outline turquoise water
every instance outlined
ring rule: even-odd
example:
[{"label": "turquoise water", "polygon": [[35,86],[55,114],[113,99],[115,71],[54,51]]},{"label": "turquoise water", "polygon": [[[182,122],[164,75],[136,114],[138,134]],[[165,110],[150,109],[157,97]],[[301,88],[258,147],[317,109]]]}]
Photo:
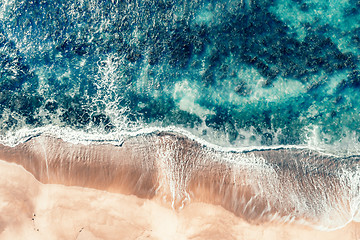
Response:
[{"label": "turquoise water", "polygon": [[152,127],[174,127],[185,130],[206,141],[225,146],[269,146],[280,145],[339,146],[339,151],[357,153],[360,140],[360,100],[359,96],[360,82],[359,56],[360,52],[360,2],[355,0],[341,1],[314,0],[310,1],[293,0],[277,1],[128,1],[74,0],[70,1],[28,0],[2,0],[0,4],[0,130],[2,142],[24,130],[54,128],[98,135],[137,130]]}]

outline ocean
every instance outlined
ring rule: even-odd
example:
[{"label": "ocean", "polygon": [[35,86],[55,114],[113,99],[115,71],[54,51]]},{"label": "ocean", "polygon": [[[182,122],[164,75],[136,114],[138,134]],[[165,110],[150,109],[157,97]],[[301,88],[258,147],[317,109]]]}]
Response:
[{"label": "ocean", "polygon": [[[23,166],[41,182],[90,187],[115,191],[150,198],[160,194],[175,210],[184,207],[194,199],[221,206],[250,223],[279,222],[295,222],[326,230],[341,228],[350,222],[359,220],[360,188],[360,64],[360,1],[354,0],[216,0],[159,0],[108,0],[0,0],[0,157]],[[127,175],[127,170],[111,172],[111,166],[126,166],[131,167],[133,175]]]}]

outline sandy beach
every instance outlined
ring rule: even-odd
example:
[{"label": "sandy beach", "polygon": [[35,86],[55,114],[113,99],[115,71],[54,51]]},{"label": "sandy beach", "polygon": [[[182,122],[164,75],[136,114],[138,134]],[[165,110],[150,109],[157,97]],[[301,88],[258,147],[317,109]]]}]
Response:
[{"label": "sandy beach", "polygon": [[135,196],[112,193],[93,189],[53,184],[43,184],[39,182],[21,166],[0,160],[0,239],[242,239],[246,240],[257,239],[320,239],[345,239],[360,239],[360,227],[358,223],[351,223],[337,231],[321,231],[297,224],[281,224],[271,223],[260,225],[250,225],[232,213],[219,206],[212,205],[199,202],[194,202],[187,205],[182,209],[174,210],[160,199],[143,199]]}]

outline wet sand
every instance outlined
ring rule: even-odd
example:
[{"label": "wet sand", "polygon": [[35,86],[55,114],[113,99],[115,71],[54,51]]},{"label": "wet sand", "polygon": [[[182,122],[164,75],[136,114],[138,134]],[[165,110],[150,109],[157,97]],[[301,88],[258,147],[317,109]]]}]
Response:
[{"label": "wet sand", "polygon": [[[339,158],[304,149],[273,149],[244,152],[224,152],[207,147],[181,135],[166,133],[155,133],[128,138],[119,146],[108,144],[73,144],[50,136],[38,136],[14,147],[0,146],[1,171],[0,230],[3,239],[82,239],[123,239],[320,239],[358,239],[357,223],[346,223],[358,218],[359,191],[358,174],[359,157]],[[331,232],[314,230],[298,223],[304,223],[315,228],[327,229],[342,228]]]},{"label": "wet sand", "polygon": [[125,195],[87,188],[50,184],[43,184],[39,182],[21,166],[11,163],[0,161],[0,239],[153,239],[240,239],[244,240],[261,239],[273,240],[290,239],[347,240],[360,238],[360,224],[352,223],[341,229],[329,232],[316,230],[302,225],[292,224],[269,223],[258,225],[251,225],[220,206],[197,202],[190,203],[182,209],[174,210],[160,199],[155,198],[151,200],[137,197],[133,195]]}]

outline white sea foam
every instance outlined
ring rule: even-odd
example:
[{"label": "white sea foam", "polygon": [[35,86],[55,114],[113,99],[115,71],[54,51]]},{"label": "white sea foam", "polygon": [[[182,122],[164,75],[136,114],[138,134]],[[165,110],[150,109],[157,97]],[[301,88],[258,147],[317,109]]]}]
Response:
[{"label": "white sea foam", "polygon": [[309,130],[308,138],[306,144],[296,145],[273,145],[269,146],[261,145],[236,145],[230,144],[227,140],[226,134],[218,135],[205,136],[201,135],[196,129],[187,129],[176,126],[161,127],[148,125],[142,127],[140,124],[130,129],[126,129],[115,131],[108,133],[100,132],[95,129],[91,130],[74,129],[67,127],[62,127],[49,125],[43,127],[33,128],[25,127],[15,131],[9,131],[4,134],[0,135],[0,143],[9,146],[16,146],[17,144],[25,142],[33,137],[40,135],[46,135],[58,138],[71,143],[78,144],[102,144],[106,143],[116,145],[120,145],[127,138],[159,132],[171,132],[183,135],[203,145],[218,151],[227,152],[240,152],[256,150],[275,149],[283,148],[290,149],[307,149],[317,151],[327,155],[344,156],[356,155],[360,154],[360,147],[355,134],[348,134],[348,137],[344,138],[340,141],[332,144],[328,144],[321,140],[314,129]]}]

